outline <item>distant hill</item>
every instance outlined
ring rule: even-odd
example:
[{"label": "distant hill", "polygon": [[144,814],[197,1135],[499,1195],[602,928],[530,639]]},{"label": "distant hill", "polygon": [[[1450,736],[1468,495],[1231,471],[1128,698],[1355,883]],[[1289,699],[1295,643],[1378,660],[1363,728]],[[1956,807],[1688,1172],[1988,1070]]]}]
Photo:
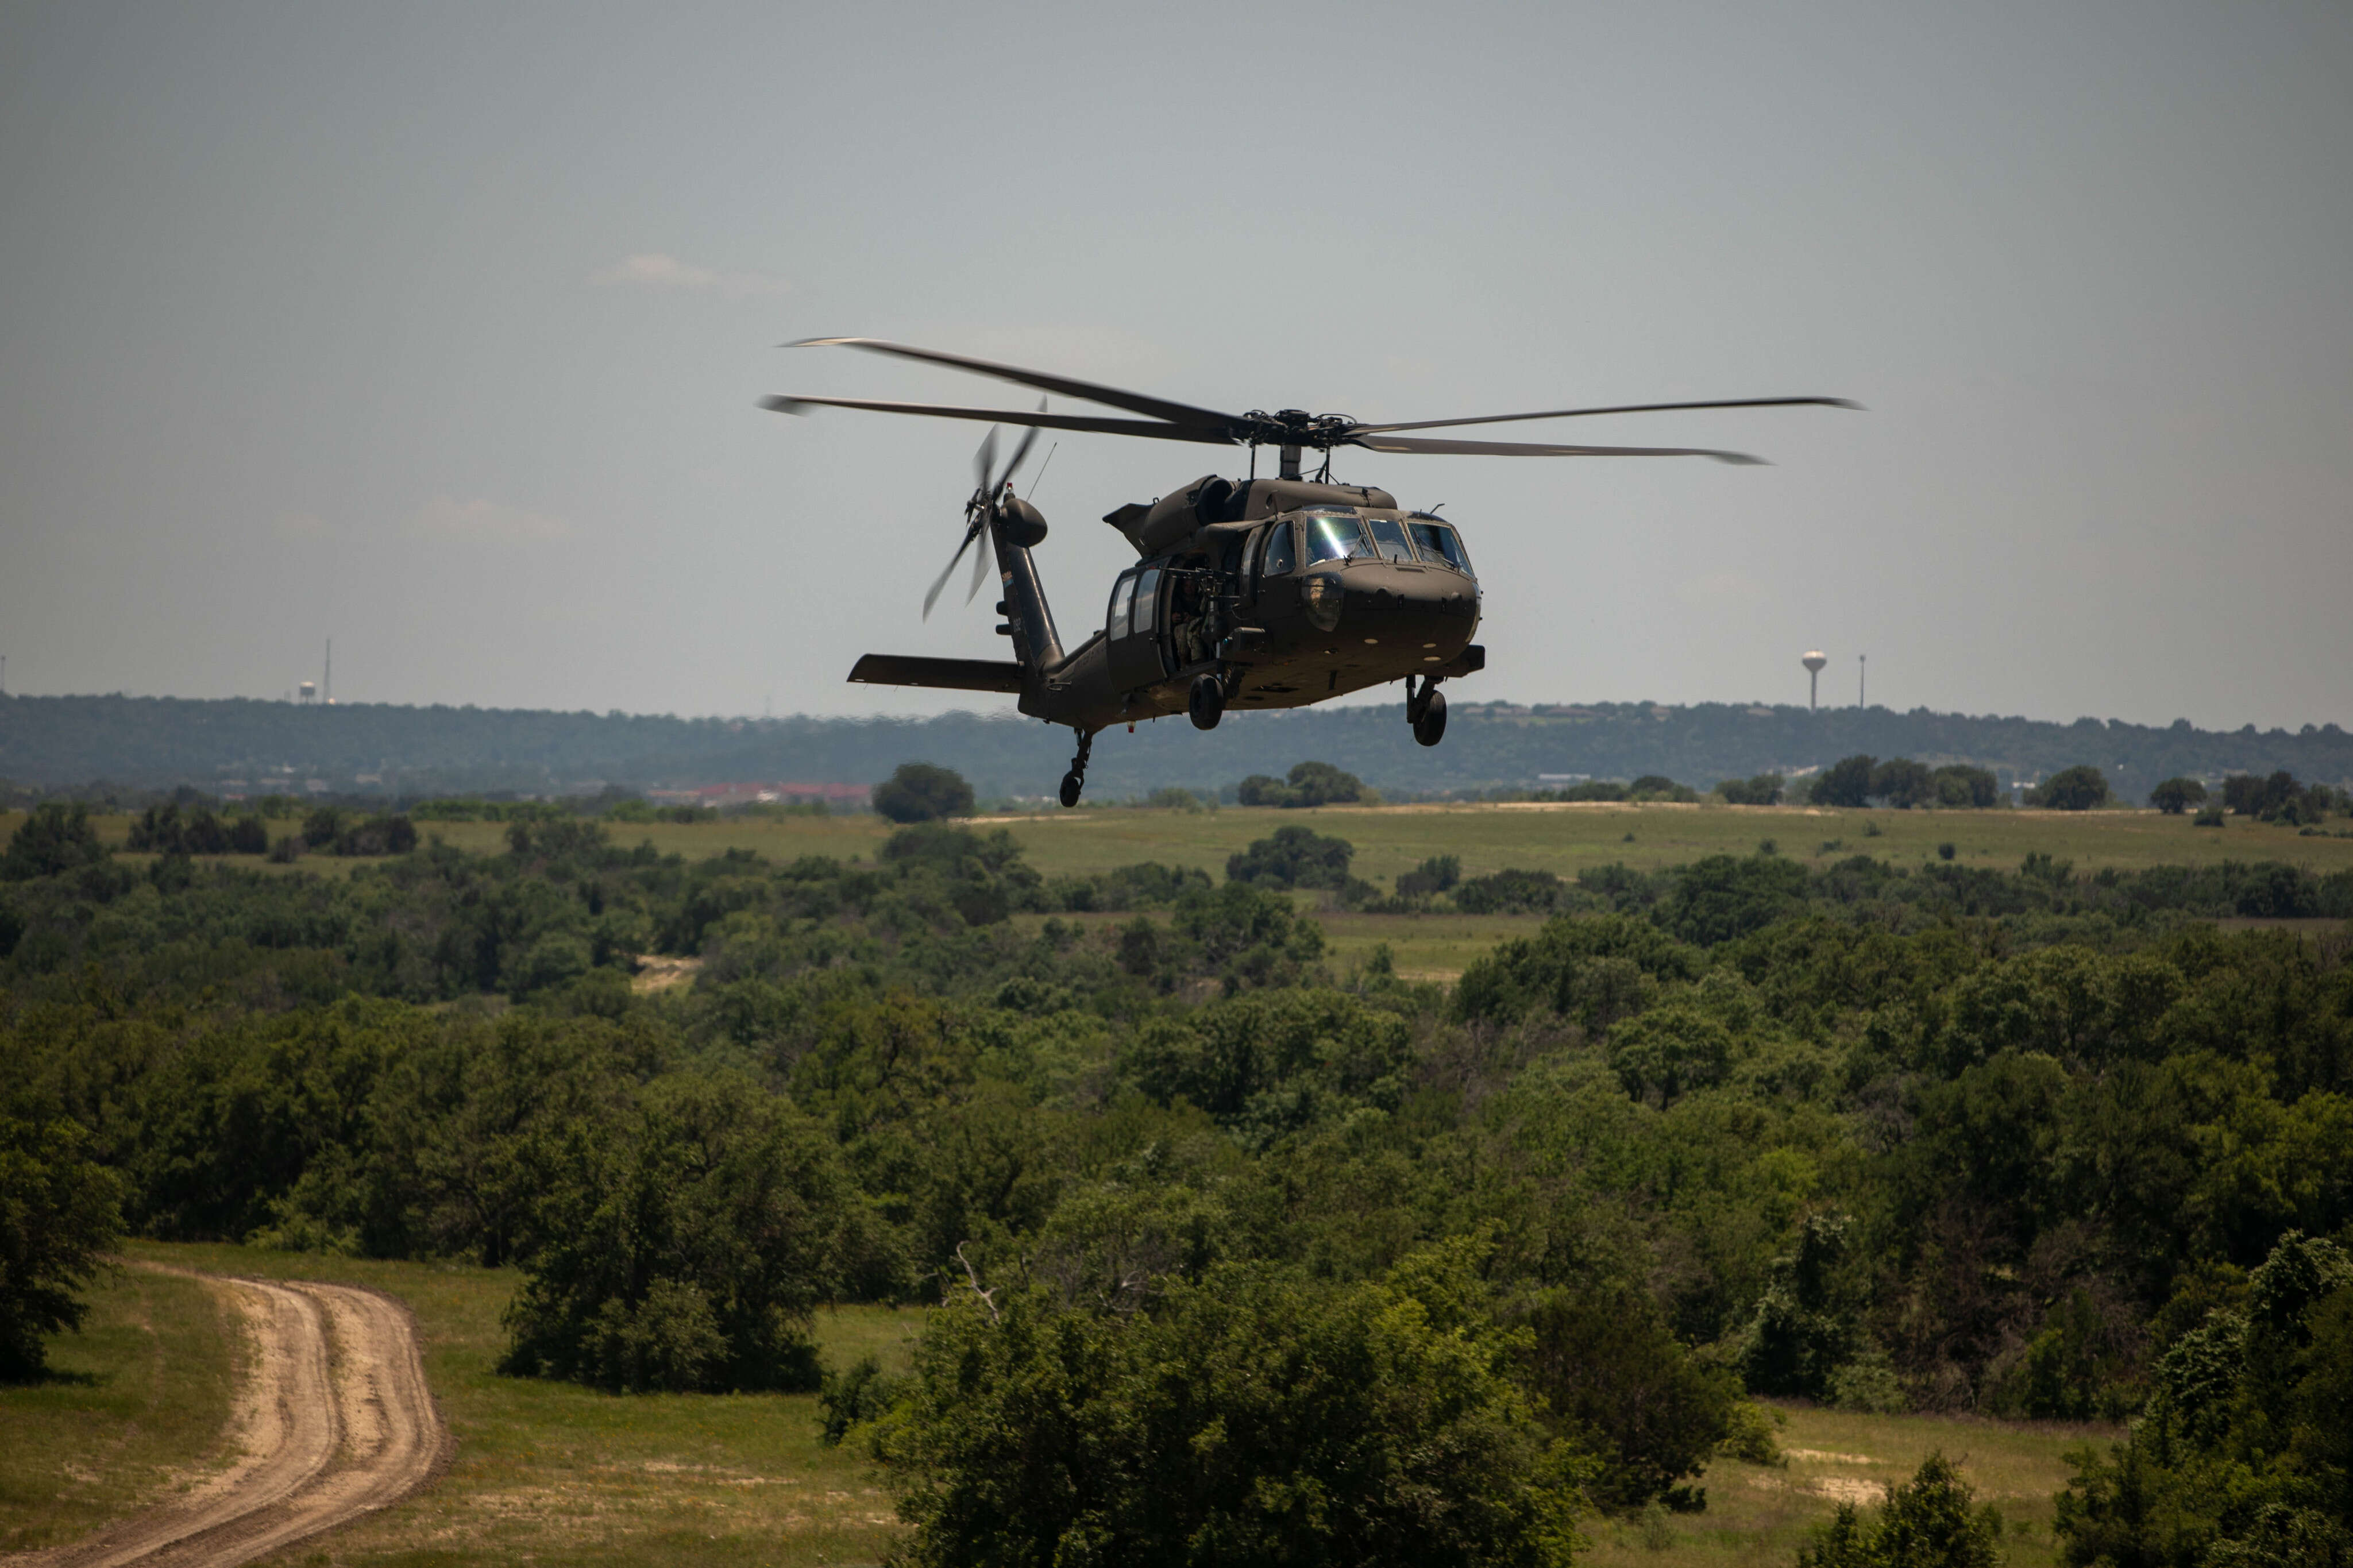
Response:
[{"label": "distant hill", "polygon": [[[90,784],[303,789],[311,779],[338,793],[578,792],[612,784],[648,789],[743,781],[871,784],[908,759],[959,769],[984,796],[1049,795],[1072,750],[1070,732],[1009,715],[958,713],[926,719],[681,720],[675,717],[365,704],[318,708],[253,700],[205,700],[95,697],[0,697],[0,778],[45,788]],[[1443,745],[1428,750],[1412,743],[1400,705],[1233,715],[1208,735],[1177,718],[1099,736],[1088,781],[1097,797],[1134,795],[1168,783],[1211,790],[1312,757],[1331,762],[1392,793],[1427,793],[1538,786],[1548,774],[1625,778],[1656,772],[1704,788],[1723,778],[1818,766],[1858,752],[1985,765],[2005,780],[2033,779],[2078,762],[2099,765],[2130,799],[2166,776],[2287,769],[2305,780],[2353,785],[2353,736],[2337,725],[2224,732],[2080,719],[2072,724],[1883,709],[1624,703],[1523,706],[1457,702]]]}]

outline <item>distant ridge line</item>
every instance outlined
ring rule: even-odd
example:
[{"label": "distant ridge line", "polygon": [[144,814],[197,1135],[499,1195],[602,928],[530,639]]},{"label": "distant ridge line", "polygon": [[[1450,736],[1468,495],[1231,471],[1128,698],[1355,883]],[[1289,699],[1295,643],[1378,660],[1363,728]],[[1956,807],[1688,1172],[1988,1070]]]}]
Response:
[{"label": "distant ridge line", "polygon": [[[406,795],[473,792],[572,793],[606,787],[684,789],[760,777],[870,784],[906,760],[955,766],[986,795],[1045,795],[1067,763],[1068,733],[1000,711],[913,717],[701,718],[518,709],[355,703],[302,708],[280,700],[111,696],[0,697],[0,781],[51,790],[105,783],[129,787],[296,788]],[[1172,783],[1212,788],[1312,757],[1332,762],[1393,794],[1535,787],[1545,773],[1626,778],[1656,772],[1704,788],[1723,778],[1818,766],[1855,752],[1985,765],[2005,780],[2036,778],[2080,762],[2103,767],[2120,794],[2137,801],[2162,777],[2286,770],[2306,780],[2353,785],[2353,736],[2337,724],[2224,731],[2082,719],[2067,724],[2017,717],[1750,703],[1456,701],[1445,744],[1429,750],[1413,744],[1398,704],[1239,715],[1206,735],[1178,721],[1105,731],[1095,747],[1090,790],[1105,799]]]}]

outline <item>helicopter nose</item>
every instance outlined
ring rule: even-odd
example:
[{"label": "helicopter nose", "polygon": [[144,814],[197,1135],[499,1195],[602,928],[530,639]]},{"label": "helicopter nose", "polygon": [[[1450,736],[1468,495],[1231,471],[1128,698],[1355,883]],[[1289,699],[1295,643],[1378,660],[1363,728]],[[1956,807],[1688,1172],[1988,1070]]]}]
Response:
[{"label": "helicopter nose", "polygon": [[1456,653],[1473,633],[1480,610],[1476,588],[1458,578],[1422,573],[1395,573],[1376,581],[1351,584],[1345,613],[1341,623],[1342,633],[1372,645],[1419,647],[1441,658]]}]

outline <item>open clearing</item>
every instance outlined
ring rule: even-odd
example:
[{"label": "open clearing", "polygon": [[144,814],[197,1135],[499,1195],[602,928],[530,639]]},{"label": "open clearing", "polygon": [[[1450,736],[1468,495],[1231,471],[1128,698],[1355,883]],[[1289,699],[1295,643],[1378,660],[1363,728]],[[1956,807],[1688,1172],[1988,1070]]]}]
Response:
[{"label": "open clearing", "polygon": [[[978,819],[981,831],[1002,826],[1020,842],[1030,863],[1048,876],[1092,872],[1150,859],[1222,873],[1227,857],[1284,825],[1345,837],[1356,848],[1355,874],[1385,883],[1432,855],[1457,855],[1469,876],[1514,867],[1564,874],[1616,861],[1648,869],[1720,853],[1747,854],[1770,838],[1782,854],[1817,865],[1863,853],[1905,867],[1931,859],[1948,842],[1961,863],[2012,868],[2030,852],[2073,862],[2078,870],[2273,859],[2323,872],[2353,868],[2352,821],[2332,819],[2324,837],[2237,817],[2218,830],[2146,809],[2071,813],[2000,809],[1983,811],[1844,811],[1800,807],[1527,803],[1284,809],[1229,807],[1195,812],[1114,807]],[[824,817],[733,818],[699,824],[611,824],[613,841],[701,858],[744,847],[779,861],[812,854],[841,858],[873,855],[893,828],[871,814]],[[504,824],[422,823],[419,833],[470,849],[492,852],[505,847]],[[371,861],[314,856],[283,868],[249,857],[228,858],[234,865],[335,875]],[[101,837],[119,846],[128,835],[129,817],[98,818]],[[0,837],[13,831],[23,814],[0,814]],[[273,837],[297,830],[296,823],[273,823]]]},{"label": "open clearing", "polygon": [[195,1279],[129,1268],[101,1274],[84,1297],[91,1310],[83,1331],[50,1341],[51,1380],[0,1390],[0,1552],[58,1546],[202,1481],[226,1462],[222,1450],[245,1346],[219,1294]]},{"label": "open clearing", "polygon": [[[291,1545],[269,1561],[293,1563],[414,1564],[523,1560],[628,1563],[779,1563],[814,1567],[875,1562],[897,1528],[872,1468],[856,1455],[819,1444],[813,1395],[614,1396],[571,1385],[498,1376],[491,1369],[506,1341],[498,1319],[519,1278],[510,1270],[371,1261],[233,1247],[135,1243],[135,1258],[206,1272],[340,1283],[384,1292],[407,1304],[417,1322],[427,1375],[456,1444],[447,1470],[430,1489],[327,1535]],[[902,1368],[918,1313],[857,1307],[820,1316],[819,1335],[828,1359],[848,1360],[871,1351]]]},{"label": "open clearing", "polygon": [[[237,1387],[209,1475],[198,1468],[148,1508],[88,1536],[33,1555],[46,1568],[128,1568],[134,1563],[174,1568],[233,1568],[396,1502],[429,1480],[447,1446],[405,1310],[373,1290],[308,1281],[281,1283],[207,1276],[195,1282],[239,1313],[243,1351]],[[174,1266],[142,1258],[137,1267],[170,1271]]]},{"label": "open clearing", "polygon": [[[138,1243],[131,1250],[145,1262],[237,1275],[339,1282],[392,1295],[412,1309],[427,1375],[456,1443],[448,1469],[433,1487],[325,1535],[290,1544],[269,1561],[304,1564],[413,1564],[527,1560],[651,1564],[765,1563],[816,1568],[876,1562],[899,1531],[878,1474],[857,1452],[820,1445],[813,1395],[612,1396],[572,1385],[500,1377],[491,1369],[505,1340],[498,1318],[518,1279],[512,1271],[264,1252],[243,1248]],[[2028,1568],[2051,1563],[2051,1495],[2065,1481],[2067,1450],[2113,1435],[2102,1429],[1790,1409],[1778,1437],[1790,1460],[1785,1468],[1719,1461],[1704,1479],[1710,1505],[1703,1514],[1667,1517],[1663,1546],[1646,1545],[1641,1521],[1586,1521],[1595,1564],[1779,1564],[1840,1500],[1874,1500],[1878,1486],[1907,1477],[1927,1453],[1940,1447],[2012,1523],[2011,1563]],[[839,1364],[870,1351],[902,1370],[921,1312],[856,1306],[821,1314],[818,1331],[828,1360]],[[195,1282],[147,1276],[150,1294],[199,1319],[210,1309]],[[17,1487],[37,1486],[43,1464],[12,1459]],[[139,1292],[118,1284],[110,1313],[123,1319]],[[209,1445],[198,1436],[166,1464],[183,1464]],[[90,1443],[55,1462],[87,1468]],[[136,1413],[112,1415],[116,1437]]]},{"label": "open clearing", "polygon": [[1992,1502],[2005,1517],[2010,1568],[2044,1568],[2055,1563],[2052,1498],[2072,1473],[2064,1454],[2087,1444],[2104,1445],[2121,1436],[2119,1429],[2057,1424],[2015,1424],[1918,1415],[1883,1416],[1788,1406],[1778,1437],[1788,1461],[1786,1468],[1760,1467],[1729,1459],[1715,1462],[1703,1479],[1708,1507],[1699,1514],[1665,1516],[1663,1539],[1649,1545],[1641,1521],[1587,1521],[1583,1528],[1594,1550],[1579,1560],[1603,1568],[1632,1568],[1636,1564],[1686,1568],[1789,1563],[1810,1531],[1842,1500],[1875,1506],[1886,1484],[1908,1479],[1929,1452],[1940,1450],[1958,1466],[1982,1502]]}]

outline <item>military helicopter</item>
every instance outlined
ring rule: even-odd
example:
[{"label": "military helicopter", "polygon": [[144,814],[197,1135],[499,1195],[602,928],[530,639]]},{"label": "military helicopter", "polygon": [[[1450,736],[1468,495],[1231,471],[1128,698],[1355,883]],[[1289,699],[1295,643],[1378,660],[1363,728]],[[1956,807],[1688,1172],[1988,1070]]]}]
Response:
[{"label": "military helicopter", "polygon": [[[786,347],[844,347],[951,367],[1145,416],[1134,418],[1021,411],[808,395],[770,396],[760,406],[797,416],[820,405],[1025,426],[1028,430],[1000,471],[994,426],[976,452],[976,487],[965,506],[963,540],[923,602],[926,617],[965,552],[976,548],[967,604],[978,593],[993,552],[1004,596],[995,605],[1015,658],[1003,661],[867,653],[857,661],[849,681],[1013,694],[1022,713],[1073,729],[1078,747],[1059,792],[1065,808],[1079,803],[1094,734],[1115,724],[1185,711],[1199,730],[1215,729],[1229,706],[1262,710],[1304,706],[1402,679],[1406,718],[1420,745],[1440,744],[1447,724],[1441,682],[1482,670],[1480,586],[1458,527],[1429,511],[1402,509],[1388,490],[1333,482],[1331,453],[1343,446],[1383,453],[1565,457],[1701,457],[1739,465],[1762,461],[1742,453],[1705,448],[1551,445],[1426,437],[1404,433],[1444,427],[1616,414],[1795,405],[1860,406],[1840,398],[1804,396],[1644,404],[1379,425],[1293,409],[1229,414],[1020,367],[867,338],[818,338]],[[1103,433],[1250,449],[1250,477],[1238,480],[1208,474],[1150,503],[1127,503],[1104,515],[1140,558],[1113,582],[1102,627],[1065,648],[1030,553],[1048,535],[1047,521],[1011,484],[1041,430]],[[1278,449],[1278,475],[1256,477],[1259,447]],[[1303,453],[1323,454],[1314,479],[1303,474]]]}]

